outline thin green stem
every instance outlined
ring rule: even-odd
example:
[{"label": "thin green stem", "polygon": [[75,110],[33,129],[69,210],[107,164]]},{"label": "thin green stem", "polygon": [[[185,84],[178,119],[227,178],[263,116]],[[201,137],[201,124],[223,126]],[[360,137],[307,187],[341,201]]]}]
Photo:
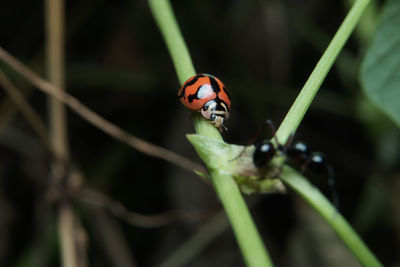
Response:
[{"label": "thin green stem", "polygon": [[252,219],[246,204],[243,199],[236,183],[229,174],[216,170],[211,170],[212,182],[228,215],[234,232],[237,239],[245,260],[248,266],[273,266],[273,265],[265,248],[262,240]]},{"label": "thin green stem", "polygon": [[[279,140],[285,141],[297,128],[305,114],[327,74],[355,27],[370,0],[357,0],[351,9],[337,32],[296,99],[277,132]],[[353,253],[360,261],[365,266],[383,266],[370,251],[347,222],[334,208],[326,198],[303,177],[286,167],[282,174],[281,179],[299,193],[312,206],[313,206],[338,234]]]},{"label": "thin green stem", "polygon": [[191,59],[190,54],[180,30],[175,17],[171,6],[169,1],[163,0],[150,0],[149,3],[152,13],[155,18],[159,28],[165,41],[177,74],[179,80],[182,85],[185,80],[192,76],[196,73]]},{"label": "thin green stem", "polygon": [[359,260],[363,266],[372,267],[383,266],[367,247],[352,228],[349,224],[324,196],[306,179],[297,172],[288,167],[284,167],[281,177],[281,179],[303,197],[332,227],[352,252]]},{"label": "thin green stem", "polygon": [[[249,211],[239,190],[239,189],[232,176],[221,172],[216,169],[210,169],[211,179],[218,195],[224,207],[232,226],[245,260],[248,266],[272,266],[269,256],[252,219]],[[187,79],[196,74],[189,53],[182,36],[175,18],[169,1],[165,0],[149,0],[151,10],[161,32],[164,38],[168,49],[173,61],[181,85]],[[223,140],[217,129],[199,116],[196,112],[193,117],[195,129],[198,134],[214,138],[218,140]],[[204,162],[208,165],[210,163]]]},{"label": "thin green stem", "polygon": [[[182,84],[189,78],[196,74],[190,55],[189,51],[186,45],[178,25],[171,6],[169,0],[149,0],[149,3],[151,10],[167,46],[168,51],[171,56],[180,84]],[[222,140],[222,138],[217,129],[211,125],[195,112],[193,115],[193,121],[196,133]]]},{"label": "thin green stem", "polygon": [[[295,101],[277,132],[279,140],[285,141],[297,128],[331,67],[353,30],[370,0],[357,0],[350,11],[312,73]],[[247,264],[252,266],[265,265],[271,265],[268,256],[237,186],[231,176],[220,171],[216,168],[210,170],[212,181],[230,220]],[[285,169],[282,179],[300,193],[332,226],[338,233],[360,261],[367,266],[381,266],[381,265],[343,218],[334,209],[324,197],[304,179],[292,174]],[[195,74],[189,54],[174,18],[169,2],[165,0],[149,0],[153,14],[165,39],[176,68],[180,82]],[[196,133],[221,139],[219,133],[199,116],[195,114],[194,121]]]},{"label": "thin green stem", "polygon": [[321,85],[332,65],[335,61],[338,55],[351,34],[370,0],[357,0],[349,12],[327,48],[303,87],[301,91],[285,117],[276,134],[278,138],[281,142],[285,142],[290,135],[295,132],[309,107]]}]

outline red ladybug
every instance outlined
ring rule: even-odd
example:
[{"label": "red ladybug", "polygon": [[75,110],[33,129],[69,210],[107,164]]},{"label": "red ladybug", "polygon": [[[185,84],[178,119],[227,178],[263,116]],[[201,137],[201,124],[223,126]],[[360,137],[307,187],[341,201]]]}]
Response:
[{"label": "red ladybug", "polygon": [[197,111],[201,112],[202,116],[207,119],[216,127],[221,131],[222,128],[227,129],[223,124],[229,117],[231,102],[230,96],[224,84],[217,78],[208,74],[197,74],[186,81],[178,92],[178,98],[184,106],[193,111]]}]

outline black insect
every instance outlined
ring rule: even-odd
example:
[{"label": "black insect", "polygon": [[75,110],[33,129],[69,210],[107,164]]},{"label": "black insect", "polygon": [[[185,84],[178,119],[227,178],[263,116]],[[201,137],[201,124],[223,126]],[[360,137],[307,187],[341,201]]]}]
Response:
[{"label": "black insect", "polygon": [[314,173],[318,175],[326,174],[328,178],[328,185],[330,188],[333,203],[338,209],[339,205],[338,194],[337,194],[334,176],[332,167],[326,160],[325,156],[319,152],[311,152],[309,148],[305,142],[301,141],[292,142],[294,136],[292,135],[287,142],[283,145],[278,142],[275,129],[271,121],[267,119],[267,125],[270,127],[277,145],[276,146],[269,140],[264,140],[256,146],[253,156],[253,162],[256,167],[261,168],[266,167],[276,155],[281,155],[285,157],[285,163],[297,168],[303,173]]}]

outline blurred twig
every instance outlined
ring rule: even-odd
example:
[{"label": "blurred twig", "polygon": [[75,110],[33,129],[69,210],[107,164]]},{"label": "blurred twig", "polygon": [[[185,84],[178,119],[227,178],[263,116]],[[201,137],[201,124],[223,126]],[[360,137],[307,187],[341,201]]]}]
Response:
[{"label": "blurred twig", "polygon": [[62,205],[64,206],[59,207],[58,214],[58,227],[60,238],[60,242],[62,254],[62,267],[78,267],[77,260],[75,241],[76,232],[75,231],[75,217],[70,206],[66,206]]},{"label": "blurred twig", "polygon": [[[17,107],[12,99],[8,97],[3,99],[0,104],[0,135],[3,135],[5,130],[9,125],[12,120],[18,112],[18,108]],[[21,95],[25,98],[30,94],[32,90],[31,89],[33,88],[28,88],[30,89],[21,90]]]},{"label": "blurred twig", "polygon": [[[60,188],[60,192],[68,192],[70,187],[67,166],[69,155],[67,131],[66,114],[64,104],[51,95],[48,100],[49,107],[50,137],[51,149],[55,157],[52,158],[50,183],[51,187]],[[47,45],[46,50],[48,67],[47,65],[47,72],[51,83],[57,86],[62,90],[65,90],[64,65],[64,0],[45,0],[46,12],[46,40]],[[58,221],[58,229],[60,241],[62,267],[86,267],[85,262],[80,260],[85,257],[78,258],[78,255],[86,255],[85,246],[79,245],[83,242],[78,242],[79,236],[84,230],[79,226],[79,222],[74,213],[69,198],[66,196],[62,195],[57,209]],[[77,250],[83,249],[82,252]]]},{"label": "blurred twig", "polygon": [[16,106],[26,118],[31,125],[33,129],[47,148],[49,148],[49,138],[46,126],[44,124],[37,113],[35,111],[29,104],[26,100],[24,96],[19,91],[16,87],[8,78],[4,73],[4,72],[0,70],[0,83],[2,87],[9,97],[14,102]]},{"label": "blurred twig", "polygon": [[140,227],[144,227],[148,228],[153,227],[159,227],[175,221],[190,222],[194,222],[205,219],[209,217],[216,212],[208,210],[198,211],[169,211],[165,212],[155,215],[144,215],[134,212],[128,210],[119,202],[102,193],[86,188],[81,193],[78,198],[84,203],[99,207],[104,208],[108,210],[117,217],[133,225]]},{"label": "blurred twig", "polygon": [[117,139],[127,144],[141,152],[150,156],[157,157],[172,163],[189,171],[197,170],[205,172],[205,170],[203,166],[177,154],[161,147],[150,143],[134,136],[108,121],[103,118],[82,104],[79,100],[63,91],[57,86],[50,83],[45,80],[24,65],[1,47],[0,48],[0,59],[4,61],[16,71],[28,80],[40,90],[56,98],[64,103],[80,116],[99,129]]},{"label": "blurred twig", "polygon": [[[47,57],[47,72],[50,82],[62,90],[65,90],[64,49],[64,0],[46,0],[46,20],[46,31],[47,45],[46,49]],[[66,160],[69,158],[66,116],[64,104],[58,99],[50,95],[48,100],[49,110],[50,133],[51,143],[52,147],[57,157]]]}]

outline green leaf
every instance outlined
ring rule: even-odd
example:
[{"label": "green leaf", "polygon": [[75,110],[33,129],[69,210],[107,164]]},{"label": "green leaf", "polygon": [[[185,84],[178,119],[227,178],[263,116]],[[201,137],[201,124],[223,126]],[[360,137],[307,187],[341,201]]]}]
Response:
[{"label": "green leaf", "polygon": [[279,179],[271,179],[271,174],[276,174],[280,169],[281,164],[277,167],[269,166],[268,171],[264,171],[254,166],[252,156],[254,152],[254,146],[245,147],[226,143],[220,140],[201,135],[193,134],[186,135],[188,139],[194,147],[201,158],[207,164],[208,168],[217,170],[233,176],[241,191],[246,194],[259,193],[285,193],[285,187]]},{"label": "green leaf", "polygon": [[194,147],[199,155],[203,161],[207,163],[208,168],[223,170],[231,174],[235,172],[234,168],[235,164],[231,160],[238,156],[242,152],[243,148],[242,146],[232,145],[226,143],[220,140],[206,136],[202,135],[194,134],[187,134],[186,137]]},{"label": "green leaf", "polygon": [[399,103],[400,97],[400,12],[400,1],[396,0],[389,0],[386,4],[383,10],[380,22],[371,45],[362,63],[360,76],[361,84],[366,95],[385,113],[400,127],[400,107]]}]

